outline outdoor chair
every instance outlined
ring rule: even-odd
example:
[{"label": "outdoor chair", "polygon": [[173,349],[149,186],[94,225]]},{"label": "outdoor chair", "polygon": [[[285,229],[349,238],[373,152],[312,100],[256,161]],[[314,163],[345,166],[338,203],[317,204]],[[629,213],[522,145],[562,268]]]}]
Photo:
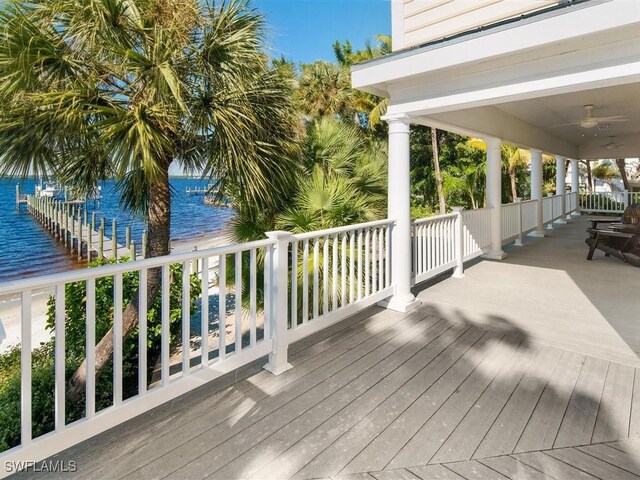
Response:
[{"label": "outdoor chair", "polygon": [[627,207],[624,211],[622,216],[618,218],[600,219],[590,219],[591,227],[587,230],[591,235],[592,239],[595,235],[592,230],[598,229],[600,224],[617,225],[623,224],[624,225],[635,225],[640,222],[640,203],[636,203]]},{"label": "outdoor chair", "polygon": [[585,240],[590,248],[587,256],[587,260],[592,260],[595,250],[598,249],[602,250],[606,256],[614,256],[634,266],[640,267],[640,221],[633,224],[611,224],[608,229],[589,229],[590,237]]}]

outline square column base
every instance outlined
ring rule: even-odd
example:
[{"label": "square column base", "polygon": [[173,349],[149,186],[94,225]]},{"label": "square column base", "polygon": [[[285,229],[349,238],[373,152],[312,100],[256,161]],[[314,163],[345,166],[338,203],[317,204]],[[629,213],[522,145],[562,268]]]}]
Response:
[{"label": "square column base", "polygon": [[544,232],[545,231],[538,232],[540,231],[533,231],[528,234],[528,236],[538,238],[543,238],[546,236]]},{"label": "square column base", "polygon": [[395,296],[388,299],[383,300],[377,303],[378,306],[398,312],[402,313],[406,313],[419,307],[422,303],[422,301],[412,296],[411,295],[412,299],[404,298],[400,298]]},{"label": "square column base", "polygon": [[564,224],[568,223],[563,219],[561,218],[559,219],[558,219],[553,223],[558,224]]},{"label": "square column base", "polygon": [[578,210],[577,210],[573,212],[569,215],[576,217],[580,217],[582,215],[580,211]]},{"label": "square column base", "polygon": [[266,370],[270,372],[274,375],[277,376],[293,368],[293,365],[292,365],[288,363],[280,367],[276,367],[269,363],[267,363],[262,367]]},{"label": "square column base", "polygon": [[506,259],[508,255],[503,251],[501,251],[495,252],[491,251],[482,255],[481,257],[485,259],[494,260],[501,260]]}]

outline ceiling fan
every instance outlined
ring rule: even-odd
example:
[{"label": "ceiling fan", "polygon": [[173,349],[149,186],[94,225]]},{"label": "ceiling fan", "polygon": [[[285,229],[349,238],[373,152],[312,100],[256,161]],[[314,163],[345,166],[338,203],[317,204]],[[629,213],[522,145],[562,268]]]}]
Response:
[{"label": "ceiling fan", "polygon": [[586,116],[580,120],[575,121],[562,124],[556,126],[576,125],[582,128],[586,129],[590,129],[595,127],[602,123],[606,123],[623,122],[629,120],[623,116],[597,117],[593,116],[592,111],[595,105],[589,104],[583,106],[586,112]]},{"label": "ceiling fan", "polygon": [[617,148],[622,145],[615,142],[615,136],[609,136],[610,141],[606,144],[601,146],[607,149],[612,150]]}]

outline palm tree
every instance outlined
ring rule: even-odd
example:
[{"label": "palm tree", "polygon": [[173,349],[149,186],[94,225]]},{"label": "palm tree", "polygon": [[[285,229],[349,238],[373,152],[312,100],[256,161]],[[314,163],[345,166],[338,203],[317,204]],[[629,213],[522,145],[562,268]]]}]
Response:
[{"label": "palm tree", "polygon": [[[17,175],[52,173],[62,180],[87,190],[105,178],[117,178],[123,205],[146,215],[148,231],[147,256],[154,257],[169,254],[171,192],[169,184],[169,167],[176,163],[186,170],[218,179],[222,189],[231,184],[246,203],[269,204],[274,192],[288,188],[294,112],[289,99],[290,81],[274,69],[270,69],[263,53],[264,19],[243,0],[210,3],[187,0],[15,0],[0,11],[0,148],[0,174]],[[100,371],[113,355],[113,337],[110,330],[96,348],[96,371]],[[123,333],[128,336],[137,323],[137,294],[124,312]],[[160,289],[160,270],[149,271],[148,297],[153,302]],[[77,395],[84,389],[84,362],[71,380],[70,395]]]},{"label": "palm tree", "polygon": [[351,88],[349,71],[341,66],[329,62],[317,61],[312,64],[302,65],[302,71],[297,89],[295,93],[295,98],[301,112],[315,119],[328,115],[338,115],[345,118],[355,113],[352,102],[354,92]]},{"label": "palm tree", "polygon": [[[503,143],[501,146],[501,153],[503,166],[504,166],[510,179],[510,187],[512,202],[518,197],[517,186],[517,178],[518,172],[525,168],[529,165],[531,158],[530,151],[528,150],[508,145]],[[486,151],[486,145],[483,140],[472,138],[467,142],[472,146]]]}]

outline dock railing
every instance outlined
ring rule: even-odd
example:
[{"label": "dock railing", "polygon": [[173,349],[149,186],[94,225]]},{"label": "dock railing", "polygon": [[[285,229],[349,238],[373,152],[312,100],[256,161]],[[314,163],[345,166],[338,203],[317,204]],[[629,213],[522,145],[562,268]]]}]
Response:
[{"label": "dock railing", "polygon": [[[30,461],[42,459],[202,385],[209,381],[266,355],[270,358],[265,368],[277,374],[289,368],[287,361],[288,345],[393,294],[389,258],[394,220],[385,220],[296,235],[285,232],[270,232],[265,240],[220,247],[9,282],[0,286],[0,297],[19,297],[21,312],[20,401],[20,443],[0,455],[3,461]],[[53,407],[43,412],[41,383],[35,380],[44,373],[32,355],[39,346],[33,343],[35,293],[53,291],[49,301],[53,314]],[[84,362],[72,365],[67,338],[76,338],[83,334],[81,347]],[[70,379],[75,370],[84,379],[80,393],[74,391]],[[42,418],[51,418],[51,431],[41,432]],[[105,349],[100,337],[109,338],[112,348]],[[34,421],[41,422],[36,432]],[[105,368],[100,362],[108,357]],[[104,337],[105,321],[109,328]]]}]

